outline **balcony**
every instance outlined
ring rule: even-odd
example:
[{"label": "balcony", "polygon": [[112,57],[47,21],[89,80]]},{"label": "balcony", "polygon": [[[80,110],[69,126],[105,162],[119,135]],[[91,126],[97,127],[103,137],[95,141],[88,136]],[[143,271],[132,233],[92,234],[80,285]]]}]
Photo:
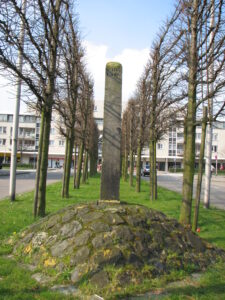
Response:
[{"label": "balcony", "polygon": [[184,150],[182,149],[177,149],[177,156],[183,156],[184,152]]}]

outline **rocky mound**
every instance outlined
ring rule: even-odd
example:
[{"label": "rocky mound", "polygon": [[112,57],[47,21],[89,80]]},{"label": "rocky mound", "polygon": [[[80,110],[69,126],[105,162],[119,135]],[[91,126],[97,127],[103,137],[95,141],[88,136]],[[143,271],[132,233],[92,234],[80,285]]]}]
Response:
[{"label": "rocky mound", "polygon": [[175,270],[203,270],[216,260],[218,256],[224,256],[224,252],[211,246],[189,230],[180,225],[176,220],[167,218],[164,214],[142,206],[121,204],[109,205],[86,204],[71,206],[45,218],[41,221],[33,225],[20,234],[19,238],[15,241],[14,254],[19,260],[27,265],[34,273],[33,277],[41,282],[49,284],[54,282],[72,284],[78,287],[85,279],[93,286],[108,288],[113,285],[122,287],[132,284],[138,284],[147,278],[152,278],[169,273]]}]

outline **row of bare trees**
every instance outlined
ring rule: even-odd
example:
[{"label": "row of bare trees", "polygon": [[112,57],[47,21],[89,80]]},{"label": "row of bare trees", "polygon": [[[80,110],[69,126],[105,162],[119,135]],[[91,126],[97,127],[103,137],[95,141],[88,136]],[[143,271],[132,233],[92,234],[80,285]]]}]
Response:
[{"label": "row of bare trees", "polygon": [[[89,148],[92,156],[96,158],[96,154],[93,154],[94,143],[91,139],[91,131],[95,132],[95,137],[98,135],[93,117],[93,82],[85,67],[84,54],[79,35],[77,23],[77,18],[74,14],[73,1],[69,0],[19,1],[11,0],[7,1],[0,1],[0,68],[1,74],[6,75],[14,82],[16,78],[21,78],[23,85],[23,91],[27,98],[27,102],[41,117],[38,154],[34,207],[34,215],[44,216],[46,207],[46,185],[48,162],[48,153],[52,114],[53,110],[57,110],[62,120],[58,128],[66,140],[66,147],[62,193],[63,197],[69,197],[69,184],[71,164],[74,146],[80,144],[78,167],[77,175],[81,172],[83,152],[88,153]],[[24,28],[24,44],[21,46],[20,31],[20,23]],[[23,68],[19,67],[17,61],[18,52],[23,58]],[[76,187],[79,187],[80,176],[76,176]],[[26,2],[26,11],[22,8]]]},{"label": "row of bare trees", "polygon": [[[191,225],[191,215],[195,158],[195,128],[201,124],[201,118],[207,125],[208,131],[212,131],[213,122],[223,114],[225,105],[223,95],[225,87],[225,78],[224,74],[225,68],[225,36],[224,31],[225,13],[224,15],[225,5],[223,0],[188,0],[177,1],[173,15],[167,20],[154,41],[150,51],[150,56],[143,73],[138,83],[136,94],[129,102],[123,116],[122,134],[123,138],[123,179],[127,180],[128,151],[130,164],[130,184],[132,184],[133,165],[134,153],[137,153],[136,176],[136,191],[140,192],[140,182],[141,152],[144,145],[149,146],[150,178],[150,199],[157,199],[156,149],[156,143],[163,138],[170,128],[183,118],[184,142],[184,156],[183,161],[184,167],[182,201],[180,215],[180,221],[187,225]],[[204,149],[201,149],[201,161],[198,166],[202,169],[204,154]],[[204,106],[208,106],[208,113],[207,118],[202,116]],[[199,188],[201,186],[202,170],[199,174]],[[197,201],[196,207],[200,206]],[[195,212],[195,217],[199,213]],[[203,134],[205,129],[203,125]]]}]

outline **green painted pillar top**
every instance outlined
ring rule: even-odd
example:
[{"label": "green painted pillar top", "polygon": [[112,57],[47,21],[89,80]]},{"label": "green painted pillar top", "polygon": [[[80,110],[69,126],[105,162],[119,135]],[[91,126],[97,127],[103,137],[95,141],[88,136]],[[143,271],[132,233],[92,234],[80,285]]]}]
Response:
[{"label": "green painted pillar top", "polygon": [[120,162],[121,140],[121,122],[122,90],[122,64],[115,62],[110,62],[106,64],[105,81],[105,88],[104,111],[103,139],[102,164],[101,190],[100,197],[101,200],[119,200],[120,178]]}]

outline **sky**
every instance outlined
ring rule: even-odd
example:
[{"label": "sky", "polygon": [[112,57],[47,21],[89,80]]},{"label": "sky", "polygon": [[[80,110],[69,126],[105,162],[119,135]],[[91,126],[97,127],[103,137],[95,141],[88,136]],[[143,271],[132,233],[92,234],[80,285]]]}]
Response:
[{"label": "sky", "polygon": [[[124,106],[135,91],[137,82],[141,75],[144,67],[147,62],[151,45],[158,32],[160,27],[173,10],[176,0],[75,0],[75,10],[78,15],[79,21],[79,26],[83,43],[86,49],[86,54],[87,70],[91,73],[94,80],[94,96],[96,103],[102,104],[104,100],[105,68],[106,63],[110,61],[116,61],[121,63],[123,67],[122,101]],[[7,78],[0,77],[0,98],[1,100],[0,113],[8,112],[13,113],[15,104],[15,88],[7,84]],[[22,113],[26,111],[25,105],[22,102],[20,112]]]}]

